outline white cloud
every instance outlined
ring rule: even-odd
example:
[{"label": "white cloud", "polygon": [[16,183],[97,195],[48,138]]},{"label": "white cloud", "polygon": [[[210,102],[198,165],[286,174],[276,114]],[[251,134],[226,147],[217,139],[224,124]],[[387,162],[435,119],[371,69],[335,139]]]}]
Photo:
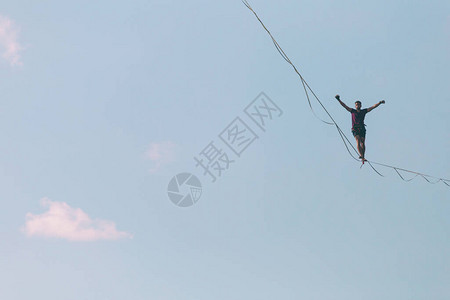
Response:
[{"label": "white cloud", "polygon": [[18,66],[22,65],[19,53],[23,48],[19,43],[18,40],[19,29],[18,29],[13,21],[6,17],[0,15],[0,49],[2,57],[8,62],[9,62],[11,66]]},{"label": "white cloud", "polygon": [[47,198],[41,199],[41,206],[48,207],[48,211],[35,215],[31,213],[26,213],[26,224],[22,229],[25,234],[30,237],[34,236],[38,237],[55,238],[65,239],[71,241],[85,241],[108,240],[115,240],[123,238],[131,238],[132,234],[125,232],[117,231],[115,223],[111,221],[102,220],[98,219],[92,220],[84,211],[79,208],[72,208],[67,203],[61,202],[54,202]]},{"label": "white cloud", "polygon": [[176,146],[173,142],[167,141],[157,143],[152,143],[149,147],[145,154],[145,157],[153,162],[154,162],[155,166],[149,171],[152,173],[154,173],[160,169],[164,165],[171,162],[175,161],[176,153]]}]

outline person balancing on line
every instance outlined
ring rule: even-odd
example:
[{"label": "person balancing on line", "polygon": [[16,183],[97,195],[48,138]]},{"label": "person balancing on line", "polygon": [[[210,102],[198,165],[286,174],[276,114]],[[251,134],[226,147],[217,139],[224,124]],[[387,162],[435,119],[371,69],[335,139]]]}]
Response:
[{"label": "person balancing on line", "polygon": [[366,113],[370,112],[381,104],[383,104],[386,102],[383,100],[369,108],[363,109],[361,111],[361,102],[356,100],[355,105],[355,109],[350,108],[344,103],[340,100],[340,96],[336,95],[335,97],[344,108],[351,113],[352,117],[352,132],[356,140],[357,144],[357,148],[360,155],[360,160],[361,158],[363,165],[365,160],[364,154],[365,156],[365,141],[366,131],[365,127],[364,120]]}]

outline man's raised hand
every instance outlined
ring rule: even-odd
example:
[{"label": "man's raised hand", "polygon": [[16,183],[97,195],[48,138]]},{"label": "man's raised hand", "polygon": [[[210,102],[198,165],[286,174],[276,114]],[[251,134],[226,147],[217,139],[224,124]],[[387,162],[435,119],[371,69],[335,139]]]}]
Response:
[{"label": "man's raised hand", "polygon": [[340,96],[338,95],[337,95],[334,97],[338,100],[340,100]]}]

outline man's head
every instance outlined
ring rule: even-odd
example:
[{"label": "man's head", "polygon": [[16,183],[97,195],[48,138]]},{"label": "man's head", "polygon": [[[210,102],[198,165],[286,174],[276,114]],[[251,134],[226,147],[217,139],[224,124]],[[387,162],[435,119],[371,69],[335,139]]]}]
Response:
[{"label": "man's head", "polygon": [[355,107],[358,111],[359,110],[361,109],[361,103],[358,99],[355,103]]}]

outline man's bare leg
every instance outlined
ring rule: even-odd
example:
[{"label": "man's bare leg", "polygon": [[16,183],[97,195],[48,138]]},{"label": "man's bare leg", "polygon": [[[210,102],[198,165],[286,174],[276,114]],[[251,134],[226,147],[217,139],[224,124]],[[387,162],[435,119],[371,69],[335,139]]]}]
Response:
[{"label": "man's bare leg", "polygon": [[361,160],[362,159],[364,158],[364,154],[361,141],[361,137],[358,135],[356,136],[355,137],[357,144],[357,148],[360,155]]},{"label": "man's bare leg", "polygon": [[365,149],[366,151],[365,144],[365,137],[360,137],[361,148],[362,152],[362,158],[364,162],[365,159]]}]

